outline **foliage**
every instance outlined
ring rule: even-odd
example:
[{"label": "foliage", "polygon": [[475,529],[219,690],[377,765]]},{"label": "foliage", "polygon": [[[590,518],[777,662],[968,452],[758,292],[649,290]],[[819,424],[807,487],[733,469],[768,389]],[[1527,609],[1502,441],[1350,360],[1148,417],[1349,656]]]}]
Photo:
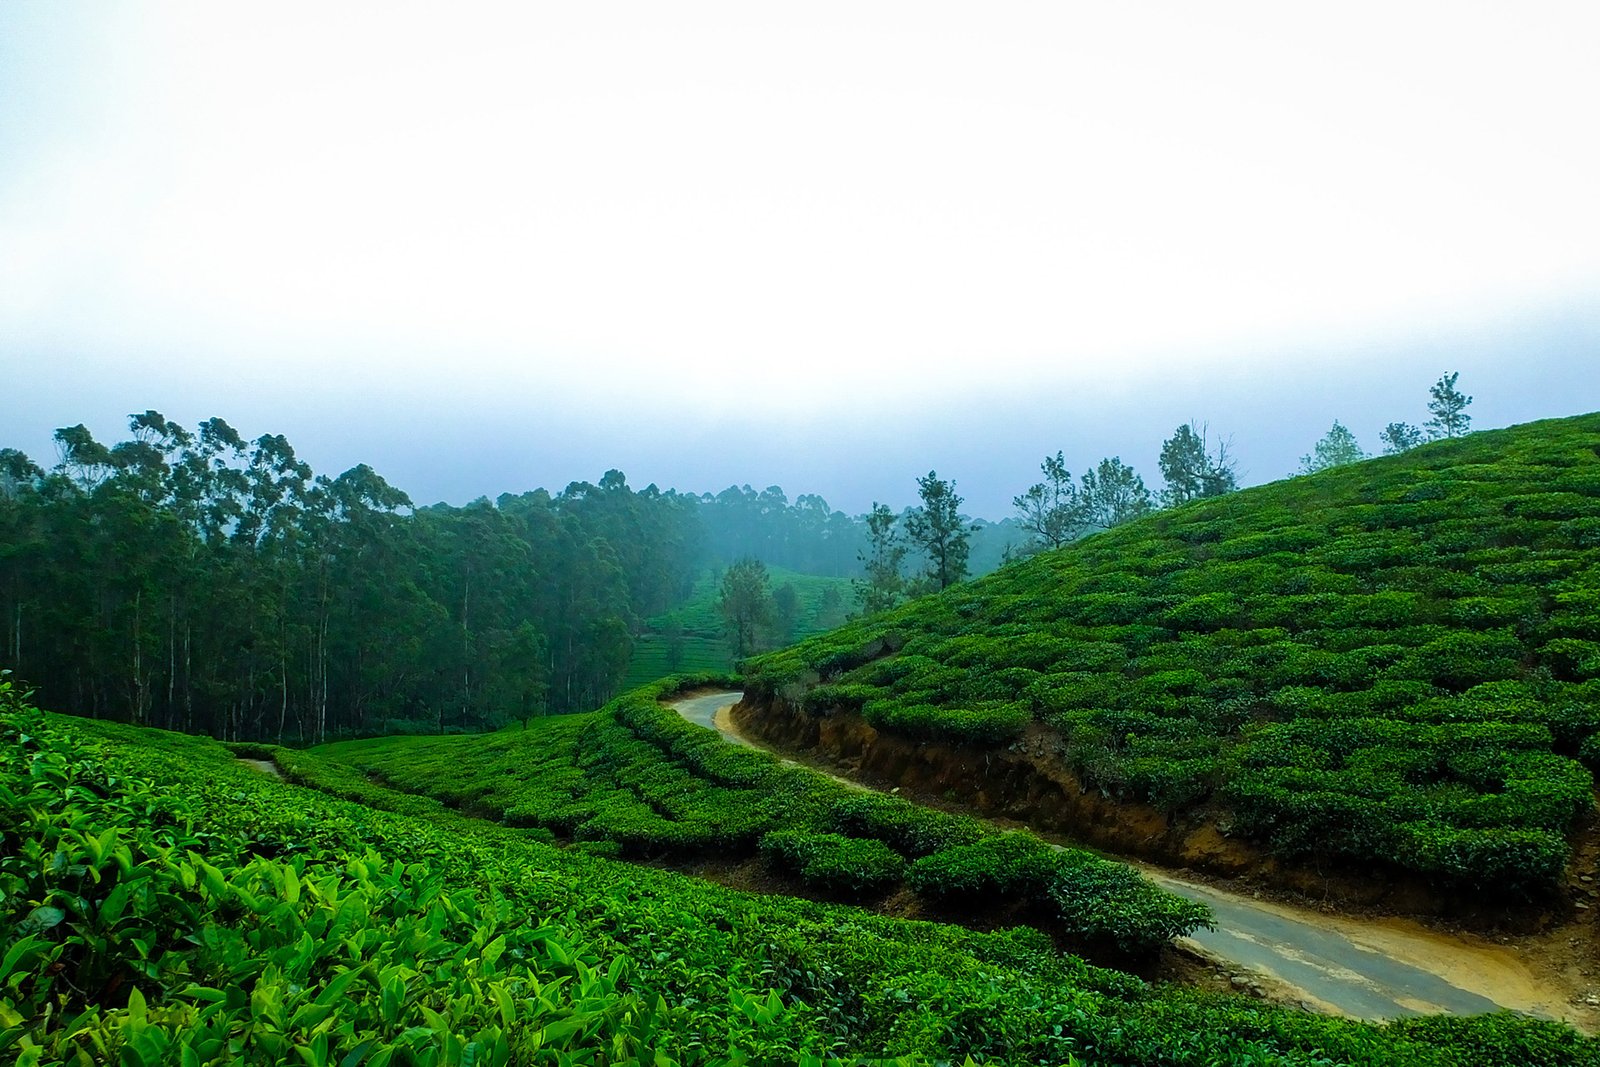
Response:
[{"label": "foliage", "polygon": [[761,631],[773,621],[775,610],[766,568],[759,560],[745,559],[736,562],[723,574],[716,606],[725,623],[727,636],[735,661],[754,651]]},{"label": "foliage", "polygon": [[767,832],[760,841],[760,851],[779,865],[797,875],[804,883],[820,890],[854,896],[864,896],[879,892],[898,884],[904,875],[906,860],[880,840],[844,837],[838,834],[782,830]]},{"label": "foliage", "polygon": [[1380,433],[1380,439],[1384,445],[1384,454],[1391,455],[1405,452],[1424,442],[1427,438],[1423,431],[1414,425],[1403,422],[1390,422]]},{"label": "foliage", "polygon": [[1088,526],[1110,528],[1144,515],[1153,510],[1153,504],[1141,476],[1117,457],[1102,459],[1097,467],[1087,471],[1081,476],[1081,487],[1078,494],[1083,520]]},{"label": "foliage", "polygon": [[1592,807],[1591,772],[1600,755],[1600,416],[1583,416],[1424,444],[1405,453],[1191,504],[1073,542],[963,586],[757,658],[747,665],[747,690],[789,698],[812,714],[859,711],[880,728],[919,739],[1006,745],[1031,718],[1054,730],[1062,757],[1083,783],[1109,797],[1154,804],[1175,819],[1210,818],[1287,856],[1359,863],[1426,876],[1443,888],[1516,897],[1549,892],[1570,857],[1567,836]]},{"label": "foliage", "polygon": [[636,618],[664,610],[681,598],[701,551],[697,498],[633,489],[617,470],[553,496],[542,491],[467,505],[419,508],[365,464],[334,477],[316,475],[281,435],[245,439],[222,419],[208,419],[192,432],[149,410],[130,419],[131,439],[106,447],[80,425],[57,432],[61,463],[47,473],[14,452],[0,497],[0,655],[35,681],[51,703],[90,714],[238,738],[312,740],[393,729],[479,729],[549,711],[591,708],[613,694],[628,660]]},{"label": "foliage", "polygon": [[[709,857],[733,859],[764,853],[817,889],[836,894],[862,895],[883,890],[902,876],[905,857],[920,857],[972,843],[994,833],[984,823],[850,788],[806,769],[783,764],[767,753],[733,746],[662,705],[658,699],[685,688],[733,684],[733,679],[705,676],[668,679],[624,695],[594,715],[551,718],[481,737],[412,737],[343,742],[291,756],[282,764],[291,777],[347,798],[375,804],[370,783],[414,793],[470,813],[584,842],[607,842],[624,858],[654,860]],[[1153,946],[1171,938],[1147,936],[1144,926],[1130,920],[1127,939]],[[1142,900],[1147,883],[1137,878],[1125,891]],[[1029,890],[1044,901],[1047,888],[1041,884]]]},{"label": "foliage", "polygon": [[1455,387],[1460,372],[1451,372],[1444,375],[1431,387],[1428,408],[1431,416],[1426,425],[1429,432],[1434,438],[1452,438],[1461,436],[1469,432],[1471,417],[1464,409],[1471,404],[1473,398],[1464,394]]},{"label": "foliage", "polygon": [[1176,506],[1192,500],[1214,497],[1237,489],[1237,465],[1229,455],[1229,441],[1219,441],[1214,454],[1208,441],[1208,426],[1196,427],[1192,422],[1178,426],[1172,437],[1163,442],[1159,460],[1159,465],[1165,484],[1162,496],[1166,506]]},{"label": "foliage", "polygon": [[1081,535],[1087,526],[1086,517],[1070,472],[1066,469],[1063,452],[1059,451],[1052,457],[1047,456],[1040,467],[1045,480],[1030,487],[1025,493],[1013,498],[1013,505],[1017,510],[1019,523],[1030,535],[1028,550],[1035,551],[1058,548]]},{"label": "foliage", "polygon": [[1366,453],[1362,450],[1353,433],[1336,419],[1329,431],[1314,445],[1311,453],[1301,458],[1301,473],[1313,473],[1358,462],[1366,457]]},{"label": "foliage", "polygon": [[1,855],[0,1052],[22,1063],[588,1064],[766,1064],[990,1062],[1322,1065],[1408,1063],[1429,1067],[1595,1063],[1596,1044],[1565,1027],[1507,1016],[1411,1020],[1381,1028],[1225,997],[1166,989],[1059,954],[1044,936],[1026,928],[989,933],[878,917],[841,906],[742,894],[663,871],[633,867],[528,840],[525,832],[475,821],[446,810],[402,815],[319,795],[238,767],[227,750],[204,739],[39,715],[22,707],[0,681],[0,805],[9,847]]},{"label": "foliage", "polygon": [[924,552],[928,561],[925,577],[934,590],[943,590],[967,577],[972,525],[959,514],[963,498],[955,492],[955,481],[939,479],[935,471],[930,471],[928,475],[917,479],[920,507],[911,509],[905,516],[905,536]]},{"label": "foliage", "polygon": [[887,505],[874,502],[867,517],[867,547],[858,555],[864,572],[861,578],[853,580],[855,598],[862,612],[869,615],[887,610],[900,602],[906,588],[902,570],[907,549],[895,527],[896,517]]}]

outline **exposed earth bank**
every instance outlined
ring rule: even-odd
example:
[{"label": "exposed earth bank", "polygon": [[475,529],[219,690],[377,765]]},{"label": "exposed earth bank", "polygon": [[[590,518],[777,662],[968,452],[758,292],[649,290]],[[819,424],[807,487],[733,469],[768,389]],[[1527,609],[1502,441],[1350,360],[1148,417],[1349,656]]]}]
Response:
[{"label": "exposed earth bank", "polygon": [[[1219,901],[1314,924],[1354,944],[1359,954],[1407,963],[1463,990],[1477,990],[1500,1005],[1568,1020],[1592,1033],[1600,1026],[1600,959],[1595,949],[1594,882],[1576,872],[1593,870],[1596,849],[1592,827],[1579,842],[1569,898],[1515,911],[1440,897],[1418,880],[1285,864],[1258,847],[1225,835],[1214,820],[1171,821],[1153,807],[1113,800],[1085,787],[1059,759],[1054,732],[1036,723],[1015,743],[985,748],[916,742],[882,733],[851,712],[814,716],[777,697],[751,692],[711,723],[729,737],[844,773],[854,780],[940,806],[958,808],[1152,864],[1144,872],[1170,889],[1206,899],[1216,909]],[[1438,1010],[1442,1006],[1419,997],[1412,1010]],[[1428,926],[1401,916],[1427,916]]]},{"label": "exposed earth bank", "polygon": [[[788,753],[803,753],[875,784],[900,789],[935,803],[952,803],[990,818],[1014,820],[1040,833],[1062,835],[1077,843],[1160,864],[1293,893],[1304,899],[1350,909],[1419,916],[1444,916],[1489,933],[1527,933],[1564,924],[1597,898],[1594,884],[1574,880],[1565,899],[1555,896],[1521,907],[1441,895],[1412,873],[1369,866],[1359,870],[1344,862],[1290,864],[1251,842],[1226,834],[1226,812],[1203,811],[1191,817],[1170,818],[1150,805],[1109,797],[1085,785],[1061,758],[1060,736],[1036,721],[1016,741],[991,747],[913,740],[879,731],[854,712],[813,715],[778,697],[751,692],[731,711],[731,721],[743,732]],[[1577,845],[1584,852],[1593,829]]]}]

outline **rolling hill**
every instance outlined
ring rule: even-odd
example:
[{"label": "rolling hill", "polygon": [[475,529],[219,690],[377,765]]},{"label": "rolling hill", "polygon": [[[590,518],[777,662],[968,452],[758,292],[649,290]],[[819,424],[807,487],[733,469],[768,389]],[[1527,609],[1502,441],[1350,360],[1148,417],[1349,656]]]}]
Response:
[{"label": "rolling hill", "polygon": [[1600,729],[1600,414],[1489,431],[1176,508],[1006,567],[993,575],[750,661],[743,724],[785,744],[813,746],[910,785],[936,789],[1107,845],[1228,871],[1282,864],[1350,873],[1374,885],[1412,884],[1437,897],[1547,898],[1567,875],[1574,833],[1591,817]]}]

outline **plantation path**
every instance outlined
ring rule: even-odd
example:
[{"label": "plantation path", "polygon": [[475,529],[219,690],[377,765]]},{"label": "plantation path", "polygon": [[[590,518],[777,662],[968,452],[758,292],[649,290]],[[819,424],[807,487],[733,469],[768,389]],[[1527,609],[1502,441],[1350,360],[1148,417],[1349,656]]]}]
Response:
[{"label": "plantation path", "polygon": [[[1318,1010],[1364,1019],[1383,1019],[1431,1013],[1475,1014],[1504,1008],[1550,1018],[1563,1018],[1582,1026],[1590,1022],[1568,1004],[1564,990],[1536,978],[1511,947],[1446,936],[1404,920],[1362,920],[1343,918],[1257,899],[1189,881],[1172,872],[1137,861],[1127,861],[1165,890],[1206,903],[1213,911],[1217,929],[1200,931],[1185,940],[1198,954],[1242,975],[1233,982],[1245,989],[1255,984],[1278,999],[1298,1000]],[[671,705],[689,721],[714,729],[733,744],[765,749],[737,731],[729,711],[744,695],[736,690],[692,695]]]},{"label": "plantation path", "polygon": [[237,761],[258,771],[279,779],[284,779],[284,775],[274,762],[270,760],[241,758]]}]

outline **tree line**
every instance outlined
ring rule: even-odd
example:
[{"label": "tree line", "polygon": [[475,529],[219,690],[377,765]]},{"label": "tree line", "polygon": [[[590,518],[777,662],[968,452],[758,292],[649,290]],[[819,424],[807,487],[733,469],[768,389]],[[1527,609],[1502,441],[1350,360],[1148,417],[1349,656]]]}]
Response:
[{"label": "tree line", "polygon": [[[857,517],[832,509],[821,497],[734,486],[717,495],[630,488],[623,474],[466,505],[418,507],[365,464],[333,477],[315,474],[280,434],[247,439],[216,417],[190,431],[149,410],[129,418],[129,439],[107,447],[80,425],[56,431],[57,465],[46,471],[16,449],[0,449],[0,660],[36,686],[51,706],[228,738],[308,740],[392,730],[484,728],[532,715],[594,708],[614,695],[645,621],[682,603],[706,564],[727,566],[722,600],[735,656],[752,651],[760,634],[782,632],[786,604],[774,599],[756,559],[806,573],[854,577],[858,608],[866,614],[1166,506],[1232,491],[1238,480],[1228,441],[1193,423],[1180,425],[1160,449],[1161,491],[1152,494],[1136,470],[1111,456],[1073,478],[1061,451],[1043,460],[1040,480],[1014,498],[1015,518],[987,525],[963,515],[956,483],[931,472],[917,480],[919,504],[897,514],[884,503]],[[1393,423],[1383,433],[1389,452],[1466,432],[1470,421],[1453,372],[1433,386],[1425,430]],[[1303,463],[1309,471],[1362,457],[1353,438],[1338,424]]]},{"label": "tree line", "polygon": [[[1140,474],[1118,457],[1106,457],[1075,480],[1061,451],[1044,459],[1040,468],[1043,479],[1013,499],[1016,526],[1027,536],[1018,546],[1008,548],[1002,562],[1060,547],[1091,532],[1116,526],[1156,510],[1235,491],[1238,473],[1229,438],[1213,439],[1208,426],[1192,422],[1178,426],[1160,449],[1158,465],[1164,483],[1159,493],[1151,493]],[[887,505],[876,503],[864,518],[866,544],[857,555],[861,573],[853,582],[860,611],[872,615],[917,595],[945,588],[970,576],[967,561],[974,524],[959,513],[963,498],[955,492],[955,483],[932,472],[916,480],[921,504],[897,516]],[[1381,434],[1386,454],[1397,454],[1431,440],[1464,436],[1470,429],[1471,416],[1464,411],[1473,399],[1456,388],[1459,372],[1446,373],[1429,389],[1429,418],[1421,428],[1405,422],[1390,422]],[[1301,473],[1310,473],[1367,458],[1353,434],[1336,419],[1332,428],[1301,461]],[[914,552],[920,554],[923,569],[907,571],[907,562]]]},{"label": "tree line", "polygon": [[[1465,410],[1474,399],[1457,388],[1459,372],[1445,373],[1430,389],[1427,408],[1431,417],[1420,426],[1403,421],[1389,422],[1379,434],[1385,455],[1400,454],[1429,441],[1465,436],[1470,430],[1471,417]],[[1336,419],[1331,428],[1313,447],[1313,451],[1301,458],[1300,473],[1312,473],[1369,458],[1354,434]]]},{"label": "tree line", "polygon": [[[190,431],[153,410],[130,416],[128,439],[104,445],[82,424],[56,431],[57,464],[47,470],[16,449],[0,448],[0,662],[34,685],[49,706],[226,738],[308,741],[383,731],[485,728],[532,715],[592,709],[615,695],[645,621],[683,603],[704,567],[729,565],[748,552],[803,572],[848,576],[865,538],[865,523],[808,494],[791,503],[780,488],[733,487],[717,495],[631,488],[619,470],[553,494],[543,489],[465,505],[418,506],[366,464],[334,477],[314,473],[281,434],[247,438],[218,417]],[[787,602],[778,596],[773,624],[782,623]]]},{"label": "tree line", "polygon": [[14,449],[0,450],[0,657],[55,707],[228,738],[321,739],[391,729],[480,728],[535,714],[592,708],[610,697],[626,666],[638,617],[665,609],[683,597],[704,552],[696,499],[650,488],[634,493],[619,471],[552,495],[543,490],[455,507],[418,507],[365,464],[332,478],[314,473],[280,434],[247,440],[220,418],[207,420],[193,433],[151,411],[130,418],[131,439],[106,447],[80,425],[55,433],[60,462],[48,472]]},{"label": "tree line", "polygon": [[[1000,563],[1056,548],[1097,530],[1110,528],[1155,510],[1233,491],[1237,486],[1237,469],[1228,440],[1212,440],[1207,427],[1190,423],[1179,426],[1161,449],[1159,464],[1165,487],[1153,495],[1138,472],[1118,457],[1106,457],[1074,479],[1061,450],[1041,463],[1042,480],[1014,498],[1014,525],[1024,539],[1007,546]],[[859,552],[860,575],[853,582],[859,607],[867,615],[886,610],[907,599],[946,588],[970,576],[971,539],[978,526],[960,512],[962,501],[954,483],[932,471],[916,480],[920,504],[897,516],[889,506],[875,502],[865,520],[867,545]],[[921,559],[921,570],[907,566],[911,559]]]}]

